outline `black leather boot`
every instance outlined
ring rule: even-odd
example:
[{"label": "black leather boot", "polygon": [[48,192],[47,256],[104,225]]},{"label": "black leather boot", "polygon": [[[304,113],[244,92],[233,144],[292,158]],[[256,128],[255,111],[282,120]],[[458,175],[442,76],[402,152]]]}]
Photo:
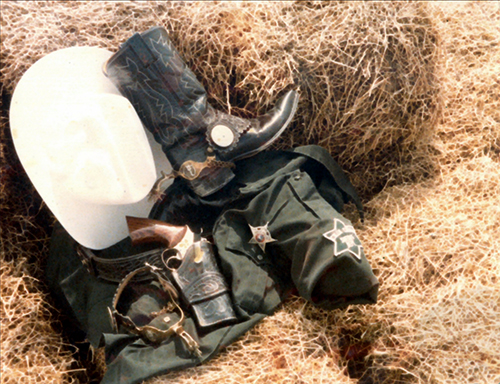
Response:
[{"label": "black leather boot", "polygon": [[286,128],[294,116],[299,97],[296,91],[289,91],[270,112],[253,119],[243,119],[217,111],[208,104],[206,91],[194,74],[186,65],[172,44],[164,28],[155,27],[141,34],[134,34],[107,62],[104,69],[105,73],[125,97],[129,99],[145,126],[161,145],[174,170],[181,176],[187,179],[191,188],[200,196],[206,196],[220,189],[234,177],[231,167],[233,161],[253,155],[268,147]]}]

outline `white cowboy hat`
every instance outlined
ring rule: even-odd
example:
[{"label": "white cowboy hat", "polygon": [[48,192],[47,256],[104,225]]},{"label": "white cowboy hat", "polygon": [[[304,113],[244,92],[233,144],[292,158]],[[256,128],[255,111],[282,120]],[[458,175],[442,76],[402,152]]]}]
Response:
[{"label": "white cowboy hat", "polygon": [[91,249],[104,249],[126,237],[128,233],[125,216],[147,216],[153,204],[147,196],[158,176],[155,163],[159,170],[168,170],[170,166],[160,147],[144,129],[139,118],[129,101],[123,97],[102,71],[102,66],[113,53],[94,47],[74,47],[53,52],[39,60],[23,75],[14,92],[10,109],[10,125],[16,151],[25,170],[40,195],[61,224],[76,241]]}]

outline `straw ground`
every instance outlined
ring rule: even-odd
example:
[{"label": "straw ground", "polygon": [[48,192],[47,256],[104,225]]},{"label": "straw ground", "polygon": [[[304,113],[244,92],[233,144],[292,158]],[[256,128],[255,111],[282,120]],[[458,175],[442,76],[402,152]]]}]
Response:
[{"label": "straw ground", "polygon": [[274,147],[278,149],[312,143],[323,145],[345,169],[365,202],[366,220],[361,224],[351,206],[346,213],[354,222],[369,259],[381,283],[380,300],[376,305],[326,312],[296,297],[207,364],[150,380],[149,383],[408,383],[500,383],[500,154],[500,5],[496,2],[400,2],[388,3],[356,2],[210,2],[185,4],[178,2],[1,2],[1,89],[2,93],[0,214],[1,290],[1,383],[49,383],[98,382],[104,369],[102,351],[91,351],[68,330],[65,316],[48,292],[42,276],[53,218],[28,180],[16,156],[8,125],[8,103],[20,77],[34,62],[54,50],[77,45],[91,45],[114,50],[133,33],[164,24],[184,58],[207,89],[214,107],[246,118],[267,110],[284,90],[298,88],[302,96],[294,124]]}]

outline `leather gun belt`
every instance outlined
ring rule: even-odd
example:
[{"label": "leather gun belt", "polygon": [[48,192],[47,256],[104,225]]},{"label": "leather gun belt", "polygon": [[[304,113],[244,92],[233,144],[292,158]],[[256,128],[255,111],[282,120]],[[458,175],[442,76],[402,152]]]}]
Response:
[{"label": "leather gun belt", "polygon": [[[104,258],[96,256],[93,251],[77,243],[76,250],[82,262],[90,274],[101,279],[112,282],[119,283],[130,273],[142,267],[147,263],[155,267],[163,268],[162,253],[165,248],[160,248],[125,257],[115,258]],[[144,272],[135,275],[134,280],[139,281],[150,279],[150,274]]]}]

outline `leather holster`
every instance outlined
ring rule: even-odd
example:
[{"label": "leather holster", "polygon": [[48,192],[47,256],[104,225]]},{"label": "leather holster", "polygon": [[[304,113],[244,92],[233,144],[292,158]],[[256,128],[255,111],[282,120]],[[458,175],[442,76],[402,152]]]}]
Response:
[{"label": "leather holster", "polygon": [[[220,272],[215,258],[212,244],[205,240],[195,241],[188,249],[182,257],[175,248],[164,253],[168,259],[164,261],[170,271],[171,277],[186,304],[192,311],[200,327],[210,327],[236,321],[237,319],[233,309],[228,287],[223,276]],[[169,258],[167,252],[172,252]]]}]

